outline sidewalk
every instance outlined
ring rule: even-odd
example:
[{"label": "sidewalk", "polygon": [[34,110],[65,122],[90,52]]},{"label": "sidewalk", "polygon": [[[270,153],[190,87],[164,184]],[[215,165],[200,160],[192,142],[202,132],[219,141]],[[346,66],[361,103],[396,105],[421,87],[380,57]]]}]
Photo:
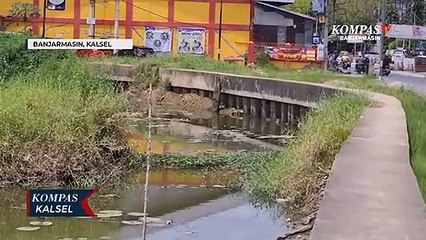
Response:
[{"label": "sidewalk", "polygon": [[336,157],[325,191],[318,215],[311,235],[310,240],[426,240],[426,211],[424,202],[419,191],[418,185],[410,164],[408,138],[405,114],[400,102],[396,98],[380,94],[374,94],[374,100],[381,102],[381,107],[370,107],[365,110],[358,124]]},{"label": "sidewalk", "polygon": [[392,75],[392,73],[404,76],[415,77],[422,78],[426,78],[426,72],[419,72],[415,73],[417,72],[407,71],[402,71],[392,70],[391,73]]}]

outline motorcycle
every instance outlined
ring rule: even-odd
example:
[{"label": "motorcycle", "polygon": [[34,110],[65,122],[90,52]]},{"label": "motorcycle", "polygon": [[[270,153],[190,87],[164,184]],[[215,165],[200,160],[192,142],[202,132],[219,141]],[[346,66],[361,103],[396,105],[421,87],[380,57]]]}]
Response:
[{"label": "motorcycle", "polygon": [[383,67],[382,71],[382,75],[385,76],[389,76],[391,72],[390,68],[385,66],[386,67]]},{"label": "motorcycle", "polygon": [[343,61],[342,63],[342,67],[344,70],[348,69],[351,65],[350,61]]},{"label": "motorcycle", "polygon": [[368,73],[368,69],[369,59],[365,57],[361,57],[357,59],[355,66],[355,71],[359,74],[366,74]]}]

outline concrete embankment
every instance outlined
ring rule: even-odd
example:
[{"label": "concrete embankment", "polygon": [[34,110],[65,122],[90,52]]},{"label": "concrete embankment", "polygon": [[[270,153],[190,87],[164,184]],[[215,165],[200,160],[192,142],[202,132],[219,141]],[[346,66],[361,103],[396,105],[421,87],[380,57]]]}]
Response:
[{"label": "concrete embankment", "polygon": [[[426,214],[425,205],[420,193],[415,177],[410,165],[409,146],[405,114],[400,102],[395,98],[380,94],[374,94],[373,99],[380,103],[365,110],[358,124],[336,158],[325,190],[325,194],[310,239],[312,240],[426,240]],[[261,103],[250,104],[257,111],[258,107],[262,109],[262,115],[265,106],[273,106],[269,104],[264,104],[264,101],[276,102],[312,108],[318,106],[318,102],[322,96],[335,94],[345,90],[321,85],[281,80],[177,69],[160,69],[160,76],[169,79],[173,87],[180,89],[191,89],[213,92],[219,92],[240,97],[261,100]],[[278,108],[271,108],[270,116]],[[289,110],[289,115],[294,114]]]}]

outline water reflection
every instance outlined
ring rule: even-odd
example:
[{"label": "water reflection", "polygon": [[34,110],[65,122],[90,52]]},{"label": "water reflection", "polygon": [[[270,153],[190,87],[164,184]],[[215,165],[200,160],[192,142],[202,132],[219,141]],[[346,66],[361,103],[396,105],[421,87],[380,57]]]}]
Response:
[{"label": "water reflection", "polygon": [[[258,214],[256,209],[251,208],[243,197],[229,197],[229,191],[221,186],[227,184],[232,178],[232,173],[228,173],[192,171],[170,171],[153,171],[150,176],[151,183],[148,207],[148,212],[151,217],[159,217],[165,219],[173,219],[176,223],[170,228],[150,229],[149,239],[180,239],[179,229],[193,227],[197,228],[197,235],[202,237],[195,239],[210,239],[211,232],[207,228],[222,229],[215,236],[219,239],[240,239],[238,232],[250,232],[257,228],[259,239],[265,239],[271,235],[277,236],[278,232],[283,229],[281,225],[273,222],[271,218],[266,217],[267,212]],[[89,201],[95,212],[102,210],[120,210],[124,211],[123,217],[109,219],[48,218],[54,225],[32,232],[19,232],[15,228],[28,225],[30,221],[39,220],[35,218],[27,218],[25,207],[21,208],[26,202],[26,192],[23,190],[3,189],[0,195],[0,239],[27,240],[38,240],[68,238],[79,238],[98,239],[107,235],[113,239],[131,239],[140,236],[141,226],[128,227],[121,224],[121,220],[135,220],[135,217],[129,217],[125,213],[134,211],[141,212],[143,207],[143,172],[132,174],[128,188],[119,190],[102,190]],[[222,237],[225,233],[236,238]]]}]

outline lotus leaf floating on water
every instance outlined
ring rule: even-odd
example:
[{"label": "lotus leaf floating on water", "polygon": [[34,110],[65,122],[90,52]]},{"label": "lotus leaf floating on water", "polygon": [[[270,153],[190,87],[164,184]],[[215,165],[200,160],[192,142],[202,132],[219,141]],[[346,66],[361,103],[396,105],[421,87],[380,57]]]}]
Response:
[{"label": "lotus leaf floating on water", "polygon": [[33,226],[49,226],[53,225],[53,223],[49,221],[31,221],[29,224]]},{"label": "lotus leaf floating on water", "polygon": [[41,229],[39,228],[41,227],[30,226],[26,226],[24,227],[20,227],[16,228],[16,230],[21,231],[33,231]]}]

